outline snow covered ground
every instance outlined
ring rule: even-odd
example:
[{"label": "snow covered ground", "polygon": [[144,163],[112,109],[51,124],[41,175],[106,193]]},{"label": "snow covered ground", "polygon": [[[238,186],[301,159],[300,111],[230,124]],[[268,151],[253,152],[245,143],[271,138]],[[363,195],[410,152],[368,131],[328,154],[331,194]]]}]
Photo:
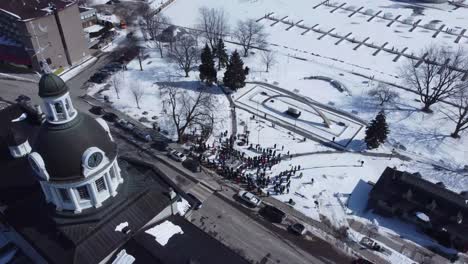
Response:
[{"label": "snow covered ground", "polygon": [[[197,81],[198,72],[192,72],[188,78],[185,78],[177,67],[172,63],[163,58],[161,59],[158,52],[149,49],[147,54],[143,55],[142,63],[143,71],[140,70],[138,58],[136,58],[127,65],[127,71],[123,71],[115,75],[121,83],[118,97],[115,90],[111,84],[94,85],[87,93],[100,98],[108,96],[114,107],[131,116],[138,120],[144,116],[147,120],[143,124],[151,128],[153,121],[173,139],[177,139],[175,127],[165,107],[165,98],[164,93],[161,89],[162,84],[168,82],[173,86],[181,89],[186,93],[192,96],[196,94],[201,82]],[[209,90],[219,109],[216,113],[216,122],[213,135],[218,135],[221,131],[230,130],[230,121],[229,104],[225,96],[217,86],[212,86]],[[131,90],[136,86],[141,87],[144,94],[141,99],[140,104],[140,108],[138,108]]]}]

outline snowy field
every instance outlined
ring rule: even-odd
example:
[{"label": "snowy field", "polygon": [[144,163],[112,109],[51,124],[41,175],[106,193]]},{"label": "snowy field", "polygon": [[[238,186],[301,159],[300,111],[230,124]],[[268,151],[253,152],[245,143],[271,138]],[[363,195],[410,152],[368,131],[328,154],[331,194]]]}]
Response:
[{"label": "snowy field", "polygon": [[[398,76],[404,57],[393,63],[395,56],[383,51],[373,57],[375,50],[364,46],[355,51],[353,49],[357,44],[345,41],[335,46],[337,39],[327,36],[318,41],[319,34],[312,32],[301,35],[304,30],[294,27],[286,31],[289,26],[281,23],[271,26],[273,22],[263,19],[258,23],[264,23],[269,34],[269,42],[279,45],[271,47],[278,53],[277,63],[269,73],[264,72],[264,68],[258,55],[251,56],[244,61],[251,69],[249,79],[274,83],[285,89],[296,90],[301,94],[325,104],[331,103],[341,110],[357,113],[358,117],[368,120],[372,119],[381,108],[366,95],[368,91],[377,85],[379,79],[394,83],[400,83]],[[240,19],[251,18],[258,19],[271,12],[275,12],[275,17],[289,16],[289,20],[296,22],[303,19],[301,23],[313,26],[318,23],[325,29],[333,28],[345,34],[352,32],[356,39],[370,37],[370,41],[378,45],[388,42],[387,47],[393,47],[400,50],[408,46],[408,51],[416,53],[426,45],[433,43],[449,46],[453,48],[457,46],[452,35],[442,32],[435,38],[431,37],[435,31],[419,28],[409,33],[410,26],[402,22],[422,20],[418,25],[425,25],[431,22],[440,25],[444,24],[455,33],[468,25],[468,17],[465,9],[451,10],[454,8],[448,4],[427,6],[423,9],[411,5],[389,1],[353,1],[352,6],[358,7],[364,6],[363,12],[372,9],[374,14],[382,10],[380,16],[395,17],[400,16],[399,22],[387,28],[388,20],[375,18],[367,23],[369,16],[357,14],[349,18],[349,10],[340,10],[330,13],[332,8],[323,5],[313,9],[321,1],[285,1],[275,0],[271,1],[227,0],[222,2],[211,0],[199,0],[187,1],[181,0],[173,3],[164,11],[174,24],[193,27],[197,24],[198,13],[192,11],[204,6],[223,8],[229,11],[229,20],[232,26]],[[468,152],[465,147],[468,142],[466,134],[460,139],[454,139],[449,136],[455,126],[443,113],[451,109],[445,104],[436,105],[432,116],[419,111],[421,106],[416,95],[402,90],[398,90],[402,99],[394,104],[386,107],[387,119],[390,124],[389,144],[381,149],[388,152],[395,146],[403,145],[407,150],[402,152],[428,163],[434,163],[455,171],[468,164]],[[344,84],[352,94],[341,93],[329,86],[325,86],[316,80],[304,80],[311,76],[327,76]],[[464,184],[448,182],[447,186],[459,189],[467,188],[468,180],[461,175],[460,179]],[[352,73],[358,73],[375,77],[373,82]],[[467,48],[468,39],[463,37],[458,44]],[[354,10],[348,3],[344,8]],[[293,56],[300,57],[306,60],[293,59]],[[441,180],[443,176],[436,176],[436,181]],[[230,45],[231,50],[238,47]]]}]

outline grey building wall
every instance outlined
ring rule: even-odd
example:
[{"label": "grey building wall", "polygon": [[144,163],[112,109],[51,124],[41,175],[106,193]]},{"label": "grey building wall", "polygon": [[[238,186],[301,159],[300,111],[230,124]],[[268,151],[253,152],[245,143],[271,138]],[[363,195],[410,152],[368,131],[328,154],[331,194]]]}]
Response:
[{"label": "grey building wall", "polygon": [[79,9],[77,4],[75,3],[59,13],[59,15],[63,30],[66,42],[68,46],[70,56],[73,64],[79,63],[89,55],[88,42],[86,39],[86,34],[83,30]]},{"label": "grey building wall", "polygon": [[[28,53],[31,57],[33,69],[40,71],[42,68],[39,62],[43,59],[49,62],[50,67],[54,69],[68,66],[65,48],[62,42],[59,29],[54,14],[40,17],[24,21],[18,20],[10,20],[9,26],[16,29],[12,32],[0,28],[0,33],[8,32],[9,37],[16,39],[24,45]],[[88,42],[86,39],[86,34],[83,30],[78,5],[75,3],[62,10],[59,10],[59,17],[72,65],[78,64],[89,55]],[[0,16],[6,16],[4,12],[0,12]]]}]

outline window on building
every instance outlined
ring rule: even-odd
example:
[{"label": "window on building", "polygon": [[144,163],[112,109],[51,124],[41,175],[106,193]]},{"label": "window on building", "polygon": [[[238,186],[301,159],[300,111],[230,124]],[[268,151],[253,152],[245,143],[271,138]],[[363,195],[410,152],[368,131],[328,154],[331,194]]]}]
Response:
[{"label": "window on building", "polygon": [[59,190],[58,188],[62,201],[65,202],[70,202],[70,197],[68,193],[67,189],[64,189],[60,188]]},{"label": "window on building", "polygon": [[100,179],[96,180],[96,185],[98,192],[103,192],[101,191],[107,190],[104,179],[102,176]]},{"label": "window on building", "polygon": [[89,192],[88,191],[87,186],[79,186],[81,187],[77,187],[77,190],[79,195],[81,199],[84,199],[89,200],[90,198]]},{"label": "window on building", "polygon": [[115,174],[114,168],[115,170],[114,166],[116,165],[112,166],[109,172],[111,178],[114,179],[115,179],[116,175]]},{"label": "window on building", "polygon": [[61,103],[58,102],[54,104],[54,105],[56,112],[56,113],[60,114],[64,112]]},{"label": "window on building", "polygon": [[69,100],[67,99],[66,98],[65,103],[66,109],[69,110],[70,108]]}]

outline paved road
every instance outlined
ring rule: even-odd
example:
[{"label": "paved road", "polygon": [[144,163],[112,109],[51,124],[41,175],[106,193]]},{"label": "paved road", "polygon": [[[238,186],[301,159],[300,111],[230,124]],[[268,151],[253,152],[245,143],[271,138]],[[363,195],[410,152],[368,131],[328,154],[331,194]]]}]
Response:
[{"label": "paved road", "polygon": [[202,208],[197,211],[193,211],[189,217],[190,221],[211,235],[227,245],[241,255],[248,259],[253,263],[275,263],[298,264],[321,263],[326,263],[314,257],[299,248],[292,243],[271,231],[239,210],[229,205],[222,199],[215,195],[211,195],[204,203]]}]

